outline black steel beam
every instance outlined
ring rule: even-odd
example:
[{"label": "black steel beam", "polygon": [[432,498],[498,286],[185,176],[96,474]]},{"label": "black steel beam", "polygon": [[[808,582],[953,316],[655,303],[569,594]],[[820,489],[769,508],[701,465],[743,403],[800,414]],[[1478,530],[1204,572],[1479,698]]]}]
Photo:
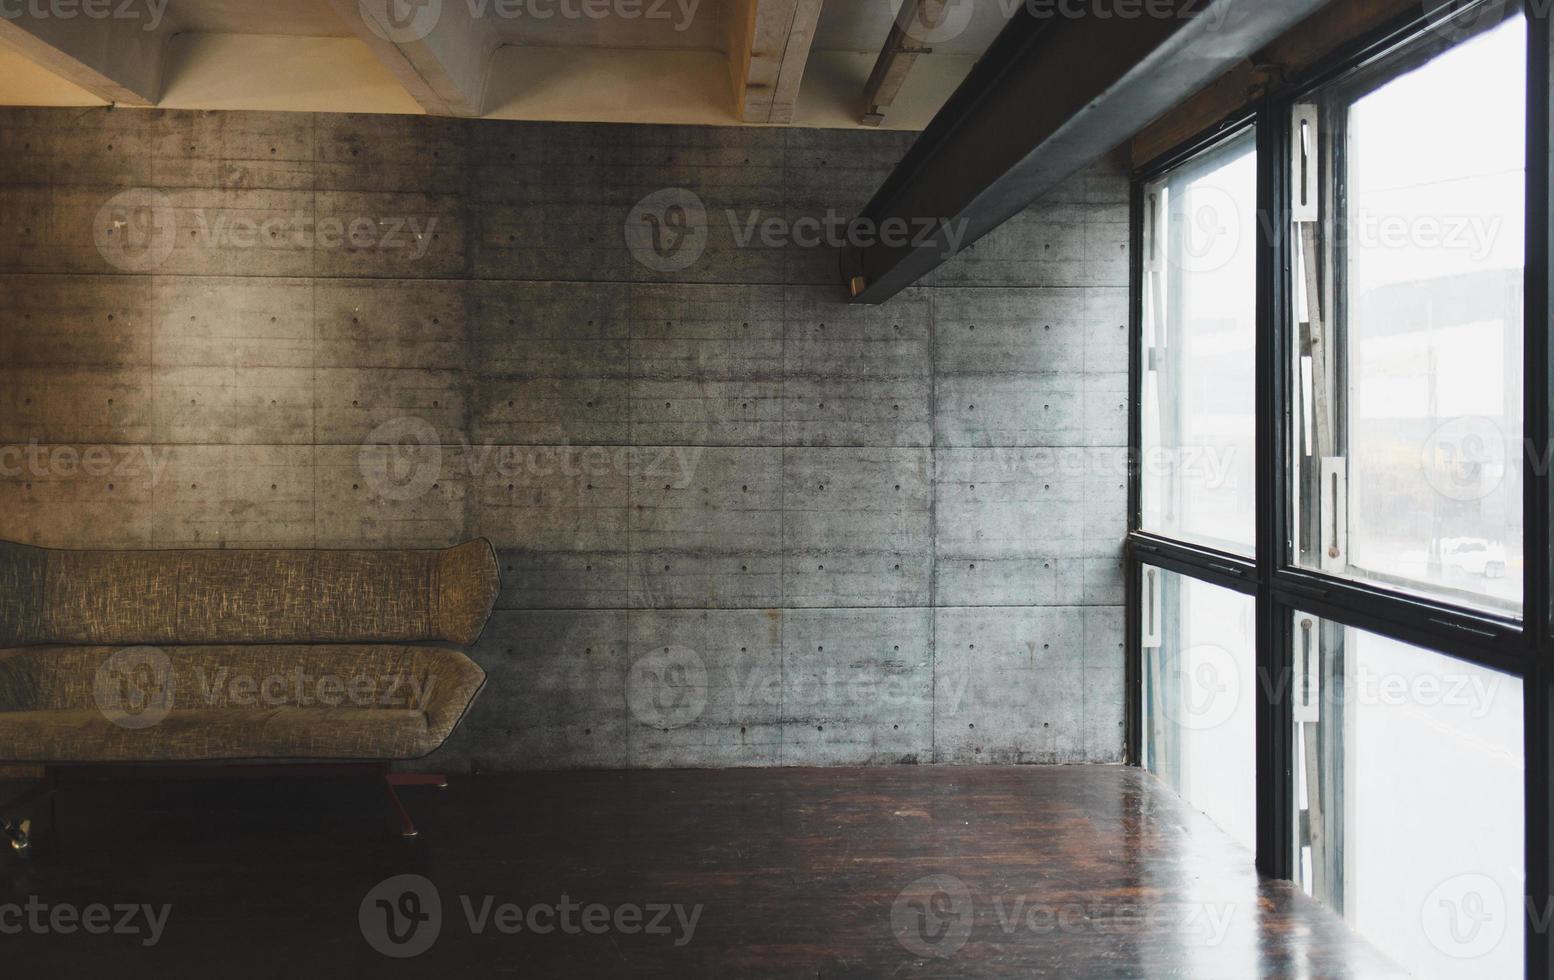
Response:
[{"label": "black steel beam", "polygon": [[1007,220],[1065,179],[1102,156],[1321,7],[1328,0],[1155,0],[1131,8],[1138,16],[1120,17],[1110,5],[1024,3],[861,214],[863,228],[879,230],[871,244],[845,247],[841,258],[844,287],[856,303],[881,304]]}]

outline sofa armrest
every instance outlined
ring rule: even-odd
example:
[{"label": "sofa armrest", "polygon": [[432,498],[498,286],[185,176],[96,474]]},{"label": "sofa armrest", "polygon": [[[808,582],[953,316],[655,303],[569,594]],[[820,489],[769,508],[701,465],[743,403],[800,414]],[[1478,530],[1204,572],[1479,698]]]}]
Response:
[{"label": "sofa armrest", "polygon": [[497,559],[491,543],[484,539],[478,539],[438,554],[436,562],[436,633],[448,641],[464,647],[473,647],[478,640],[494,608],[500,587],[500,578]]},{"label": "sofa armrest", "polygon": [[422,707],[426,720],[430,747],[428,754],[441,746],[450,737],[486,683],[486,675],[483,669],[462,652],[448,649],[418,648],[417,655],[422,661],[425,702]]}]

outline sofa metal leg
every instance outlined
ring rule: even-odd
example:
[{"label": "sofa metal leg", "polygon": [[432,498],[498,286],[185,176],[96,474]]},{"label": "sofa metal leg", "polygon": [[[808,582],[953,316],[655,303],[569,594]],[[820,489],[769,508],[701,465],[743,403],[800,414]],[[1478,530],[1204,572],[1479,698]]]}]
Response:
[{"label": "sofa metal leg", "polygon": [[415,773],[395,773],[391,772],[384,775],[384,786],[390,801],[400,820],[402,837],[413,838],[418,836],[418,830],[398,795],[397,788],[404,786],[430,786],[438,788],[448,788],[447,776]]},{"label": "sofa metal leg", "polygon": [[399,798],[393,782],[386,779],[384,785],[389,799],[401,822],[401,835],[406,838],[413,838],[418,836],[418,831],[410,815]]},{"label": "sofa metal leg", "polygon": [[[24,817],[13,820],[0,815],[0,834],[18,859],[27,860],[33,856],[32,821]],[[4,806],[8,810],[15,810],[45,799],[49,800],[51,816],[50,826],[53,826],[54,803],[56,795],[56,783],[50,776]]]},{"label": "sofa metal leg", "polygon": [[30,835],[31,820],[23,819],[14,824],[5,818],[0,816],[0,834],[7,840],[14,855],[20,860],[30,860],[32,853],[32,843]]},{"label": "sofa metal leg", "polygon": [[390,784],[397,787],[406,786],[431,786],[445,790],[448,786],[447,775],[435,774],[409,773],[389,773],[386,777]]}]

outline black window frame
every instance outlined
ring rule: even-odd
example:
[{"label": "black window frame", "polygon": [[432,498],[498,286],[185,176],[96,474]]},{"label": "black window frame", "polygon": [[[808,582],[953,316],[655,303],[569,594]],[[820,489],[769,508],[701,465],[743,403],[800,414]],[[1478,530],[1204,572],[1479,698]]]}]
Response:
[{"label": "black window frame", "polygon": [[[1164,175],[1195,166],[1207,154],[1255,132],[1258,122],[1256,113],[1249,110],[1237,114],[1150,167],[1145,176],[1134,175],[1130,199],[1132,264],[1130,298],[1131,335],[1130,390],[1134,402],[1138,403],[1144,374],[1142,343],[1146,246],[1144,235],[1149,223],[1146,216],[1148,185]],[[1239,581],[1254,566],[1258,543],[1254,539],[1252,556],[1188,538],[1177,538],[1166,533],[1144,530],[1142,472],[1143,458],[1142,403],[1130,406],[1130,458],[1139,462],[1129,489],[1129,529],[1140,542],[1163,548],[1177,547],[1200,556],[1212,567]]]},{"label": "black window frame", "polygon": [[[1308,94],[1424,38],[1440,25],[1426,4],[1347,44],[1320,62],[1272,86],[1253,103],[1134,171],[1131,203],[1130,360],[1128,537],[1125,552],[1127,631],[1127,756],[1131,765],[1142,766],[1142,709],[1141,580],[1144,566],[1159,567],[1254,597],[1257,607],[1257,869],[1269,878],[1295,879],[1293,816],[1293,712],[1278,683],[1293,667],[1293,616],[1299,612],[1429,649],[1518,677],[1523,681],[1525,758],[1526,958],[1528,976],[1554,980],[1554,957],[1546,918],[1554,907],[1554,664],[1554,553],[1550,553],[1554,503],[1548,467],[1535,464],[1550,451],[1554,420],[1554,222],[1551,218],[1554,155],[1551,151],[1551,52],[1554,48],[1548,5],[1483,0],[1462,7],[1457,16],[1478,17],[1500,6],[1508,16],[1524,15],[1528,26],[1524,436],[1537,457],[1524,462],[1524,593],[1520,618],[1300,568],[1296,563],[1288,462],[1291,399],[1292,251],[1288,229],[1292,112]],[[1148,183],[1255,124],[1258,156],[1257,313],[1257,545],[1254,560],[1141,530],[1144,189]]]}]

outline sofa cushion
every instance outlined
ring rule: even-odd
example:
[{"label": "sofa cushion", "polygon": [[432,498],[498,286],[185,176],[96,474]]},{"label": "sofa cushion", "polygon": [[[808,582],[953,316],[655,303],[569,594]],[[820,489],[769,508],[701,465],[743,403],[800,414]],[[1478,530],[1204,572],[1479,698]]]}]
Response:
[{"label": "sofa cushion", "polygon": [[0,713],[0,758],[27,763],[144,763],[285,760],[393,761],[422,758],[441,744],[429,735],[424,713],[401,709],[311,709],[283,707],[233,710],[174,710],[153,729],[133,730],[120,727],[95,710]]},{"label": "sofa cushion", "polygon": [[[175,626],[169,639],[149,642],[174,642],[192,644],[231,643],[247,637],[257,642],[305,642],[309,640],[311,600],[317,560],[313,553],[290,551],[191,551],[171,553],[166,563],[177,570],[178,585],[175,602],[170,605]],[[126,637],[117,642],[133,643],[148,642]],[[104,642],[100,636],[83,642]]]},{"label": "sofa cushion", "polygon": [[318,552],[311,590],[309,636],[316,641],[340,642],[363,641],[413,641],[433,636],[447,640],[454,639],[436,628],[437,601],[434,554],[427,552]]},{"label": "sofa cushion", "polygon": [[44,592],[47,552],[41,549],[8,542],[0,542],[0,647],[12,647],[33,641],[29,638],[43,634]]},{"label": "sofa cushion", "polygon": [[451,734],[484,684],[485,673],[460,651],[438,647],[367,645],[278,646],[100,647],[31,648],[0,651],[0,762],[82,763],[321,759],[398,760],[420,758],[439,748]]},{"label": "sofa cushion", "polygon": [[49,552],[44,591],[44,642],[113,643],[176,643],[177,625],[174,613],[179,587],[179,565],[170,552]]}]

